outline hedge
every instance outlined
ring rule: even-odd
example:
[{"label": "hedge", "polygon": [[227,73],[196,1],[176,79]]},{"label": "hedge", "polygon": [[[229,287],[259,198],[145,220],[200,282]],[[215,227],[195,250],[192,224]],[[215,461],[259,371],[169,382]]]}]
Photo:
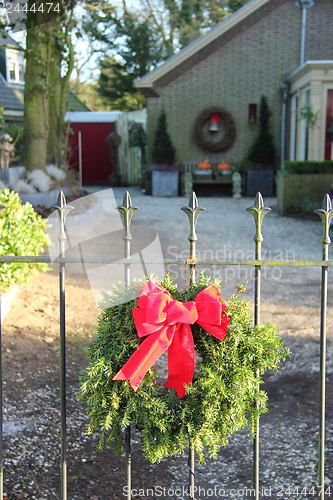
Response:
[{"label": "hedge", "polygon": [[333,173],[333,161],[285,161],[283,167],[280,171],[283,174],[304,174],[329,173]]}]

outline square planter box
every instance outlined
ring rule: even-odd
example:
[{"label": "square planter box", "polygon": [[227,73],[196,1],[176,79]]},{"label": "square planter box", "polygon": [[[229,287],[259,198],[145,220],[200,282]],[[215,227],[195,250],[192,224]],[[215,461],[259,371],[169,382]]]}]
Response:
[{"label": "square planter box", "polygon": [[155,196],[167,197],[178,196],[179,175],[179,171],[152,171],[152,195]]},{"label": "square planter box", "polygon": [[247,196],[255,196],[259,192],[264,196],[274,196],[274,170],[247,170],[247,188],[246,192]]},{"label": "square planter box", "polygon": [[25,193],[18,193],[23,204],[29,202],[33,206],[41,205],[45,208],[49,208],[54,207],[57,203],[58,196],[61,190],[67,198],[69,191],[67,187],[63,187],[65,188],[52,190],[44,193],[42,192],[33,193],[29,194]]},{"label": "square planter box", "polygon": [[305,212],[312,213],[314,209],[321,208],[324,197],[326,193],[331,194],[333,179],[333,174],[329,173],[317,174],[291,174],[287,173],[283,174],[278,172],[276,179],[277,189],[277,193],[278,209],[281,215],[294,214],[298,212]]},{"label": "square planter box", "polygon": [[26,170],[25,166],[18,166],[16,167],[10,167],[7,169],[0,169],[0,179],[12,189],[15,182],[20,179],[24,179],[24,178],[26,174]]}]

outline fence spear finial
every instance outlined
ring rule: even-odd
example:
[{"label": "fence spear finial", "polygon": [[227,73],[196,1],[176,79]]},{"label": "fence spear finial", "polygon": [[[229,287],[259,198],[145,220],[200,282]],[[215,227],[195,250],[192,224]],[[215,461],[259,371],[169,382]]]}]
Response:
[{"label": "fence spear finial", "polygon": [[57,209],[57,214],[59,222],[59,233],[58,238],[60,242],[60,243],[66,241],[65,224],[66,218],[69,212],[75,208],[67,204],[65,196],[63,192],[64,191],[60,191],[58,195],[57,201],[57,205],[53,207],[51,207]]},{"label": "fence spear finial", "polygon": [[268,207],[265,208],[263,198],[260,192],[258,192],[255,201],[254,206],[247,209],[253,216],[255,221],[256,229],[256,233],[254,237],[254,240],[257,244],[263,242],[263,237],[261,232],[262,222],[265,215],[272,210]]},{"label": "fence spear finial", "polygon": [[182,207],[181,210],[185,212],[187,215],[189,220],[190,226],[190,234],[188,238],[190,242],[193,242],[197,240],[196,230],[195,232],[196,227],[197,219],[200,213],[205,210],[205,208],[199,207],[197,197],[194,191],[192,194],[189,200],[189,205],[185,207]]},{"label": "fence spear finial", "polygon": [[135,213],[135,211],[139,210],[139,208],[132,206],[132,202],[131,197],[128,191],[126,191],[126,192],[123,199],[122,205],[117,207],[122,219],[125,232],[124,239],[128,239],[129,240],[131,239],[130,226],[133,214]]},{"label": "fence spear finial", "polygon": [[318,214],[321,219],[323,228],[323,236],[321,241],[323,245],[324,253],[327,246],[332,242],[329,235],[330,223],[333,216],[333,212],[332,207],[330,196],[326,194],[323,200],[322,207],[323,208],[313,211]]}]

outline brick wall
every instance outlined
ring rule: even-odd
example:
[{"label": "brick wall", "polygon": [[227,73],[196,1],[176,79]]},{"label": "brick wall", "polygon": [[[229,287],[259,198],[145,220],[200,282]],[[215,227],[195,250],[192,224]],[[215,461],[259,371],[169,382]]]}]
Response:
[{"label": "brick wall", "polygon": [[[168,129],[176,149],[178,162],[196,160],[200,161],[208,158],[212,161],[238,163],[245,157],[259,127],[248,123],[248,105],[254,103],[259,104],[261,95],[266,95],[272,114],[272,123],[277,151],[280,151],[280,139],[282,100],[279,84],[285,76],[298,67],[300,59],[301,31],[302,11],[295,4],[295,0],[272,0],[262,11],[258,11],[239,26],[238,32],[221,39],[211,47],[211,51],[205,49],[205,58],[195,57],[177,70],[177,74],[168,75],[154,86],[160,96],[148,99],[148,152],[150,151],[159,112],[163,105],[167,114]],[[231,113],[236,123],[237,135],[235,143],[229,150],[219,153],[210,153],[202,151],[194,142],[193,131],[195,121],[199,113],[205,108],[212,105],[224,107]],[[332,21],[326,11],[333,15],[333,0],[317,0],[308,15],[309,23],[309,43],[316,45],[317,39],[330,40],[325,51],[325,58],[333,53]],[[319,51],[311,48],[309,54],[313,59]]]},{"label": "brick wall", "polygon": [[305,60],[316,60],[320,59],[325,60],[332,60],[333,56],[333,0],[314,0],[314,6],[307,10],[307,24],[306,43]]}]

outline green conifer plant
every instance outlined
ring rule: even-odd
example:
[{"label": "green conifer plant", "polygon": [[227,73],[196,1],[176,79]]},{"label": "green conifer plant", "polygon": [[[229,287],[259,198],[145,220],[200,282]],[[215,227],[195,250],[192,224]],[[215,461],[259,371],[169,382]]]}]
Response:
[{"label": "green conifer plant", "polygon": [[261,98],[259,108],[259,130],[254,142],[249,151],[248,155],[248,159],[252,164],[261,166],[262,167],[273,167],[275,163],[276,152],[273,135],[271,131],[271,124],[270,120],[271,116],[271,111],[268,105],[267,98],[263,95]]},{"label": "green conifer plant", "polygon": [[[141,437],[142,448],[146,458],[153,463],[171,455],[183,454],[190,442],[200,461],[204,461],[204,447],[208,447],[210,457],[216,457],[221,445],[226,445],[230,436],[248,425],[254,434],[256,418],[267,411],[267,394],[258,386],[257,369],[262,376],[268,369],[277,369],[280,362],[290,353],[276,333],[276,328],[272,323],[254,327],[247,302],[238,297],[238,293],[227,302],[227,311],[230,321],[226,337],[221,341],[209,334],[196,323],[191,326],[197,359],[193,381],[187,388],[186,396],[180,399],[175,390],[164,387],[154,366],[145,375],[136,393],[127,381],[113,381],[112,379],[142,342],[136,331],[132,314],[136,301],[130,297],[138,297],[148,279],[134,282],[126,289],[121,285],[114,287],[110,295],[104,295],[103,310],[99,318],[97,336],[86,353],[91,362],[81,375],[81,385],[78,395],[79,399],[86,401],[89,419],[88,434],[99,432],[98,448],[102,449],[105,444],[113,445],[116,453],[122,452],[124,441],[123,429],[132,423]],[[183,290],[178,289],[168,274],[161,283],[174,299],[184,302],[195,300],[198,293],[212,283],[211,279],[203,272],[196,283]]]},{"label": "green conifer plant", "polygon": [[159,164],[174,165],[176,153],[169,134],[167,128],[167,123],[166,114],[163,108],[158,118],[158,122],[155,135],[152,152],[152,160],[153,164]]}]

